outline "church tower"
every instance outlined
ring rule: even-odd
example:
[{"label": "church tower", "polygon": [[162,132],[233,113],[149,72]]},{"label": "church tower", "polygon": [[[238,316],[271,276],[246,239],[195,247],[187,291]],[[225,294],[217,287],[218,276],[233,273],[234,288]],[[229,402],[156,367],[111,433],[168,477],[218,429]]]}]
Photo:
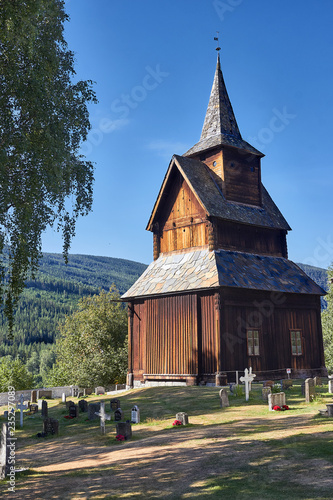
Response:
[{"label": "church tower", "polygon": [[287,368],[291,368],[295,375],[325,374],[320,314],[320,298],[325,292],[310,279],[302,270],[288,259],[286,236],[290,227],[261,182],[261,159],[264,155],[242,139],[224,82],[219,54],[214,79],[200,140],[182,156],[174,155],[170,163],[147,226],[154,236],[154,260],[140,278],[123,297],[129,304],[129,369],[128,386],[162,382],[195,384],[201,382],[233,381],[236,372],[252,367],[258,378],[281,378]]}]

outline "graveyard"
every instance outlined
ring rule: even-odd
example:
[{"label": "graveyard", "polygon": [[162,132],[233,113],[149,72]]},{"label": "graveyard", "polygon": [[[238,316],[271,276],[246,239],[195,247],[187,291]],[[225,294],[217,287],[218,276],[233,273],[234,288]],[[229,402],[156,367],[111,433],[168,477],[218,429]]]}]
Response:
[{"label": "graveyard", "polygon": [[[304,387],[304,379],[283,384],[283,391],[260,382],[252,381],[247,400],[246,386],[230,387],[160,387],[136,389],[112,394],[92,394],[88,396],[38,400],[34,408],[21,408],[22,402],[16,410],[16,492],[8,492],[8,477],[0,482],[0,495],[10,498],[99,499],[130,498],[227,498],[245,499],[252,495],[259,499],[330,499],[333,485],[333,419],[326,411],[326,404],[333,403],[332,394],[328,392],[327,380],[323,379],[323,385]],[[0,407],[0,424],[6,421],[3,415],[5,407]],[[287,409],[277,406],[276,401],[284,402]]]}]

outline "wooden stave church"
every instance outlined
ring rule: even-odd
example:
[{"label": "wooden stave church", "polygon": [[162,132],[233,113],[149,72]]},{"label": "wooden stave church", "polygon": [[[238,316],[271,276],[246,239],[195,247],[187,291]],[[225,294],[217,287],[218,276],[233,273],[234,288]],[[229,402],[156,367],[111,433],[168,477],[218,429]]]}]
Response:
[{"label": "wooden stave church", "polygon": [[154,236],[154,260],[140,278],[122,297],[129,304],[129,361],[127,383],[130,387],[161,383],[185,383],[191,385],[202,383],[223,383],[235,380],[235,372],[250,367],[257,375],[257,380],[271,378],[276,379],[285,376],[286,369],[291,368],[293,377],[326,376],[322,335],[320,297],[326,293],[288,258],[286,235],[290,227],[262,184],[260,160],[264,155],[242,139],[227,92],[222,73],[219,55],[200,141],[182,156],[174,155],[170,163],[147,226]]}]

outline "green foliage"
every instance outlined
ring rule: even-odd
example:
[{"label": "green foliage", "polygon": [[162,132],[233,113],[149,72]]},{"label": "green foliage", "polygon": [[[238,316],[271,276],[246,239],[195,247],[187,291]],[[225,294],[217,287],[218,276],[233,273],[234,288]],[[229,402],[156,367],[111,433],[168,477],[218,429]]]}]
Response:
[{"label": "green foliage", "polygon": [[92,387],[96,385],[106,385],[125,381],[127,366],[127,311],[119,300],[119,294],[112,287],[109,292],[101,290],[99,294],[81,299],[79,303],[78,311],[67,317],[65,321],[60,327],[60,336],[56,342],[56,348],[57,360],[54,368],[49,375],[49,382],[59,384],[77,384],[83,386]]},{"label": "green foliage", "polygon": [[332,284],[333,276],[333,267],[330,267],[328,271],[329,284],[329,291],[326,297],[327,305],[327,309],[322,312],[322,319],[323,337],[326,369],[328,369],[329,373],[333,373],[333,282]]},{"label": "green foliage", "polygon": [[63,0],[2,0],[0,4],[0,172],[1,191],[0,202],[0,252],[2,259],[0,266],[0,290],[4,295],[4,309],[11,332],[13,324],[13,309],[29,275],[36,272],[41,254],[41,236],[47,227],[56,224],[58,230],[62,231],[64,244],[63,249],[66,260],[77,218],[88,213],[92,204],[93,164],[84,160],[79,148],[86,138],[90,127],[87,102],[96,102],[91,80],[73,83],[74,67],[74,55],[68,49],[63,34],[66,17]]},{"label": "green foliage", "polygon": [[5,356],[0,361],[0,392],[7,392],[9,387],[12,387],[16,390],[30,389],[33,388],[33,376],[29,373],[27,369],[24,365],[21,360],[17,359],[13,360],[12,356]]}]

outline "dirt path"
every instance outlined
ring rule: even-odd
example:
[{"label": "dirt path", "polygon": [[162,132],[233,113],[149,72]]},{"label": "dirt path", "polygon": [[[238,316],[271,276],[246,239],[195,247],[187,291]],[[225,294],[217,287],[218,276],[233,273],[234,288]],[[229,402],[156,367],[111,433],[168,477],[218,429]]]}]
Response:
[{"label": "dirt path", "polygon": [[330,423],[318,425],[313,423],[312,415],[293,416],[284,414],[275,416],[275,420],[250,418],[227,424],[178,429],[158,434],[141,440],[121,443],[117,446],[97,446],[93,444],[82,444],[75,438],[65,438],[53,441],[49,440],[17,452],[20,466],[33,468],[39,475],[27,476],[18,481],[16,493],[5,494],[3,498],[32,500],[41,499],[65,499],[72,500],[118,498],[209,498],[206,488],[207,479],[223,476],[233,471],[249,468],[257,474],[262,474],[262,481],[267,480],[267,475],[284,481],[292,476],[293,481],[307,480],[308,485],[315,488],[319,480],[333,488],[333,474],[331,464],[322,460],[316,460],[307,466],[307,473],[304,479],[304,467],[294,459],[292,464],[282,451],[277,452],[271,440],[289,438],[300,433],[305,434],[324,433],[333,434],[333,429]]}]

